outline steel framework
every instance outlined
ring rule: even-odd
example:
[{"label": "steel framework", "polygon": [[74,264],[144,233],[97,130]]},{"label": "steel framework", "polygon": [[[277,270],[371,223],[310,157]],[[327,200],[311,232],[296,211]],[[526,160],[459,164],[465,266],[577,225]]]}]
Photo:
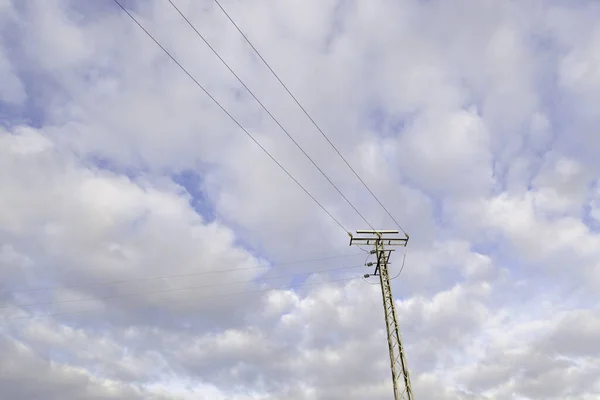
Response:
[{"label": "steel framework", "polygon": [[356,235],[366,235],[368,236],[355,237],[350,233],[350,245],[366,245],[375,247],[370,252],[378,257],[376,264],[368,263],[367,266],[375,266],[374,274],[365,274],[365,277],[374,276],[379,276],[383,302],[392,377],[395,400],[414,400],[411,383],[400,332],[394,299],[392,292],[388,270],[389,260],[394,249],[386,247],[406,246],[409,238],[407,234],[404,238],[386,236],[390,235],[396,235],[400,232],[393,230],[358,230]]}]

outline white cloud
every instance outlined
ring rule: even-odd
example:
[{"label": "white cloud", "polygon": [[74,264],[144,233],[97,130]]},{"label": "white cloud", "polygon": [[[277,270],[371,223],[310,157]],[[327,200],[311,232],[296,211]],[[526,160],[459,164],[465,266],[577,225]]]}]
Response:
[{"label": "white cloud", "polygon": [[[345,234],[113,4],[85,5],[65,0],[20,3],[0,0],[0,107],[6,120],[0,132],[0,308],[7,318],[0,328],[0,385],[6,398],[157,399],[387,399],[392,394],[379,287],[357,280],[288,289],[282,285],[363,275],[360,269],[291,278],[287,274],[361,264],[367,255],[287,265],[291,261],[352,253]],[[284,7],[264,1],[223,4],[339,149],[411,235],[405,269],[393,283],[415,394],[418,399],[592,399],[600,394],[597,296],[600,280],[598,235],[597,150],[598,7],[584,2],[575,4],[417,1],[291,2]],[[348,229],[366,228],[366,224],[311,165],[165,1],[125,2],[147,27],[232,114]],[[391,229],[390,220],[268,72],[213,3],[175,1],[285,127],[373,225]],[[391,267],[395,275],[401,266],[402,251],[395,253]],[[29,316],[57,313],[37,320]]]},{"label": "white cloud", "polygon": [[[411,179],[418,182],[424,189],[437,195],[468,195],[474,191],[481,193],[491,189],[493,183],[489,137],[486,127],[482,121],[474,111],[459,111],[451,113],[424,113],[416,119],[404,137],[399,138],[397,157]],[[435,146],[430,145],[435,142]]]},{"label": "white cloud", "polygon": [[[136,399],[166,399],[167,397],[159,395],[115,381],[106,379],[99,379],[86,370],[55,362],[40,357],[22,343],[2,337],[0,341],[0,345],[4,356],[0,368],[2,375],[3,396],[10,398],[38,398],[42,396],[48,399],[59,399],[65,396],[84,399],[121,399],[125,398]],[[35,383],[31,378],[35,376]]]}]

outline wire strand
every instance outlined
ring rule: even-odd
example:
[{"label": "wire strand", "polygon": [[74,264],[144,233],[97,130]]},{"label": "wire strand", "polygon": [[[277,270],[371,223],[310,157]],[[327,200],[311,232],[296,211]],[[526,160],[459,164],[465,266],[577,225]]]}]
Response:
[{"label": "wire strand", "polygon": [[[372,275],[368,274],[366,276],[365,274],[362,278],[365,282],[372,285],[379,284],[379,282],[371,282],[365,277],[370,276]],[[367,266],[367,261],[371,254],[370,251],[365,260],[364,265]],[[365,250],[364,250],[362,251],[367,251]]]},{"label": "wire strand", "polygon": [[403,257],[403,261],[400,269],[396,275],[392,278],[389,279],[392,280],[393,280],[399,277],[401,274],[404,268],[407,254],[408,251],[406,247],[405,249],[404,255]]},{"label": "wire strand", "polygon": [[78,284],[53,287],[39,287],[6,291],[0,292],[0,294],[11,294],[32,292],[59,289],[70,289],[84,287],[89,287],[116,284],[164,279],[197,276],[227,272],[251,270],[258,269],[279,267],[289,265],[313,262],[357,256],[363,254],[359,253],[353,254],[303,260],[287,262],[264,266],[259,266],[208,271],[181,274],[167,275],[149,277],[137,278],[118,280],[98,282],[94,282]]},{"label": "wire strand", "polygon": [[[195,289],[199,289],[229,285],[255,282],[255,279],[241,281],[220,283],[208,285],[195,286],[180,288],[175,288],[159,290],[131,293],[120,294],[97,297],[93,297],[58,301],[24,304],[17,304],[0,306],[0,309],[9,309],[15,307],[19,308],[51,305],[73,303],[88,301],[101,300],[130,297],[162,293],[182,291]],[[343,267],[314,271],[308,271],[299,273],[263,278],[266,280],[270,280],[282,278],[290,278],[324,272],[329,272],[357,268],[359,266],[353,266],[349,267]]]},{"label": "wire strand", "polygon": [[345,233],[349,232],[314,196],[289,172],[283,166],[280,162],[276,160],[256,138],[246,129],[242,126],[240,122],[219,103],[191,74],[155,37],[117,0],[113,0],[146,35],[155,42],[170,59],[177,64],[182,71],[221,109],[261,150],[267,154],[267,156],[285,172],[287,176],[295,182],[297,186],[301,188]]},{"label": "wire strand", "polygon": [[214,0],[218,6],[241,35],[278,81],[304,113],[316,128],[358,179],[387,214],[404,234],[407,235],[406,231],[402,227],[396,219],[383,204],[357,172],[350,164],[312,117],[305,108],[298,100],[275,72],[270,65],[256,48],[229,14],[223,7],[218,0]]},{"label": "wire strand", "polygon": [[294,138],[288,131],[257,97],[254,93],[234,71],[229,65],[197,29],[194,25],[171,0],[167,0],[171,5],[202,40],[230,72],[254,99],[287,136],[304,155],[321,174],[332,186],[352,208],[371,229],[374,229],[372,225],[365,217],[343,193],[335,183],[331,179],[317,164]]},{"label": "wire strand", "polygon": [[363,276],[362,279],[367,283],[371,285],[378,285],[381,283],[377,282],[371,282]]},{"label": "wire strand", "polygon": [[[230,293],[218,294],[218,295],[202,296],[198,297],[198,299],[224,297],[228,296],[261,293],[279,290],[287,290],[309,286],[315,286],[330,283],[355,280],[359,277],[354,277],[350,278],[345,278],[311,283],[307,283],[277,288],[271,288],[252,291],[247,291]],[[86,313],[106,310],[103,308],[95,308],[97,309],[77,310],[66,311],[33,316],[6,318],[5,316],[5,320],[21,320],[39,318],[78,313]],[[180,299],[172,299],[158,302],[154,302],[154,304],[164,304],[180,302],[186,300],[186,298]]]},{"label": "wire strand", "polygon": [[[403,257],[403,261],[400,269],[396,275],[393,277],[388,279],[391,280],[389,281],[397,279],[401,274],[403,271],[405,264],[407,253],[408,251],[406,247],[404,253]],[[368,283],[373,285],[378,284],[380,283],[378,282],[370,282],[364,277],[363,276],[363,280]],[[365,266],[366,264],[366,259],[365,261]]]}]

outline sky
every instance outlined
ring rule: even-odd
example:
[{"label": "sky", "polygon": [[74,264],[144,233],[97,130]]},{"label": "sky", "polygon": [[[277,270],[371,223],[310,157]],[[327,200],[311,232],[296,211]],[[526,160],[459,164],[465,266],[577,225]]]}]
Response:
[{"label": "sky", "polygon": [[[366,254],[349,245],[347,232],[369,227],[217,58],[167,0],[122,0],[122,4],[283,167],[343,225],[344,231],[297,186],[113,1],[39,0],[0,0],[0,391],[4,399],[292,400],[393,399],[380,288],[362,280]],[[222,5],[381,202],[410,235],[404,270],[392,283],[415,398],[422,400],[597,399],[600,395],[600,139],[600,4],[593,1],[289,0],[222,0]],[[390,218],[294,102],[212,0],[172,0],[300,146],[372,225],[379,229],[396,229]],[[404,254],[401,248],[393,257],[389,273],[396,276]]]}]

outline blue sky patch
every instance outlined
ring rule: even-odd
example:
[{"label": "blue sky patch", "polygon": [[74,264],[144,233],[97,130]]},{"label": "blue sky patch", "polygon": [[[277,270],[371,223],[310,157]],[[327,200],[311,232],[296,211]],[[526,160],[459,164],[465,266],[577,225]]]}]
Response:
[{"label": "blue sky patch", "polygon": [[206,222],[213,222],[216,218],[215,211],[208,198],[205,193],[204,186],[204,181],[201,175],[194,171],[189,169],[187,169],[172,175],[172,180],[176,183],[184,188],[191,197],[190,204],[197,213],[203,217]]}]

